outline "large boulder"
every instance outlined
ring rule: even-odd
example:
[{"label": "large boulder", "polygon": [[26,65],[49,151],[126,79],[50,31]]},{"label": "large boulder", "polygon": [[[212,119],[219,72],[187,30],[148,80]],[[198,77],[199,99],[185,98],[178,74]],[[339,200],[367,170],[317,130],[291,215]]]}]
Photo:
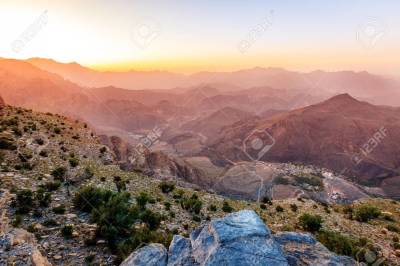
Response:
[{"label": "large boulder", "polygon": [[330,252],[327,248],[320,243],[316,241],[312,235],[293,232],[282,232],[274,235],[274,239],[283,247],[285,255],[288,261],[289,265],[293,266],[306,265],[319,265],[342,266],[352,266],[358,265],[352,258],[344,256],[339,256],[334,253]]},{"label": "large boulder", "polygon": [[213,220],[193,231],[189,239],[181,236],[174,236],[167,255],[166,249],[157,244],[152,244],[133,253],[123,262],[123,266],[132,265],[183,266],[193,266],[206,265],[210,266],[235,265],[245,266],[250,265],[272,265],[276,266],[309,265],[356,265],[355,261],[349,257],[339,256],[330,251],[308,234],[289,232],[272,235],[269,229],[255,212],[251,210],[244,210],[228,215],[223,218]]},{"label": "large boulder", "polygon": [[124,262],[122,262],[121,266],[165,266],[167,262],[167,251],[163,245],[159,244],[151,244],[139,249],[131,254]]}]

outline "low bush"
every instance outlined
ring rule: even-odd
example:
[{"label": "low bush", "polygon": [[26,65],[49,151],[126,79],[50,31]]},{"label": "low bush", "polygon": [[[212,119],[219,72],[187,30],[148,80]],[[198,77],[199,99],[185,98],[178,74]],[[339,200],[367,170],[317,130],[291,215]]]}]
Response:
[{"label": "low bush", "polygon": [[395,225],[390,224],[386,226],[387,229],[392,232],[400,233],[400,227],[399,227]]},{"label": "low bush", "polygon": [[56,214],[63,214],[67,211],[66,210],[65,206],[61,204],[61,205],[56,206],[52,208],[52,211]]},{"label": "low bush", "polygon": [[320,230],[322,226],[323,221],[321,216],[317,215],[309,214],[310,213],[305,213],[299,217],[299,223],[302,228],[307,231],[312,232],[316,232]]},{"label": "low bush", "polygon": [[180,203],[182,208],[192,213],[199,214],[201,210],[203,202],[198,198],[197,194],[193,193],[191,197],[190,198],[184,197],[181,199]]},{"label": "low bush", "polygon": [[30,213],[29,212],[33,206],[33,197],[34,195],[32,191],[28,189],[22,189],[24,190],[20,190],[17,192],[16,203],[17,213],[22,214]]},{"label": "low bush", "polygon": [[361,222],[367,222],[372,219],[378,218],[380,216],[381,212],[377,207],[365,204],[357,207],[354,212],[354,215],[355,219]]},{"label": "low bush", "polygon": [[87,212],[91,212],[93,208],[98,208],[103,205],[112,197],[115,193],[109,190],[98,188],[91,186],[87,186],[79,189],[77,193],[74,195],[73,202],[74,206],[78,209]]},{"label": "low bush", "polygon": [[70,166],[74,168],[78,166],[79,164],[79,160],[76,158],[70,158],[69,161]]},{"label": "low bush", "polygon": [[71,225],[66,225],[62,227],[61,232],[62,236],[67,239],[72,238],[73,232],[73,226]]},{"label": "low bush", "polygon": [[68,170],[64,167],[58,167],[52,171],[51,174],[54,178],[59,180],[63,180],[65,175],[67,171]]},{"label": "low bush", "polygon": [[175,184],[173,182],[163,181],[162,181],[159,185],[160,188],[163,193],[168,193],[173,191],[175,187]]},{"label": "low bush", "polygon": [[331,251],[336,253],[340,255],[351,256],[355,256],[357,252],[359,249],[359,245],[360,245],[359,241],[354,238],[342,234],[337,232],[331,231],[322,230],[318,232],[317,237],[318,241],[320,242]]},{"label": "low bush", "polygon": [[222,210],[227,213],[229,213],[233,211],[233,209],[230,205],[229,202],[225,201],[223,203]]}]

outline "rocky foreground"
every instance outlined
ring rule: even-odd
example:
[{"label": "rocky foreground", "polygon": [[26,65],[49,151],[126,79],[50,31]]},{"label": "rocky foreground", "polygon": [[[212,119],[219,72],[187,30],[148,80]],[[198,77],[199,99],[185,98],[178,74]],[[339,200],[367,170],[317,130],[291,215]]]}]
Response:
[{"label": "rocky foreground", "polygon": [[273,235],[270,230],[253,210],[244,210],[227,215],[220,219],[214,219],[209,223],[199,227],[191,233],[190,238],[186,238],[175,234],[168,251],[161,244],[151,244],[140,249],[130,255],[121,265],[126,266],[133,266],[194,265],[307,265],[357,265],[356,261],[349,257],[336,255],[330,251],[309,234],[292,232],[284,232]]}]

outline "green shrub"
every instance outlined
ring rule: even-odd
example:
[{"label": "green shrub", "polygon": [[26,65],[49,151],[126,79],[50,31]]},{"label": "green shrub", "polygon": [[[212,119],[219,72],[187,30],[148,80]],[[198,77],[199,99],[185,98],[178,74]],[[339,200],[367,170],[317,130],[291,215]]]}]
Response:
[{"label": "green shrub", "polygon": [[290,204],[290,208],[293,212],[297,212],[298,208],[299,207],[295,204]]},{"label": "green shrub", "polygon": [[61,129],[57,127],[56,127],[53,129],[54,133],[59,134],[61,133]]},{"label": "green shrub", "polygon": [[51,174],[54,178],[61,180],[63,180],[65,175],[67,171],[68,170],[64,167],[58,167],[52,171]]},{"label": "green shrub", "polygon": [[73,230],[73,226],[71,225],[66,225],[62,227],[61,232],[62,236],[67,239],[72,238]]},{"label": "green shrub", "polygon": [[319,231],[322,226],[323,221],[321,217],[322,216],[305,213],[299,217],[299,223],[305,231],[314,232]]},{"label": "green shrub", "polygon": [[79,160],[76,158],[70,158],[69,161],[70,166],[74,168],[75,167],[79,165]]},{"label": "green shrub", "polygon": [[264,196],[262,199],[262,203],[272,205],[273,204],[271,199],[267,196]]},{"label": "green shrub", "polygon": [[357,220],[361,222],[367,222],[372,219],[378,218],[380,216],[381,212],[377,207],[369,205],[360,205],[362,206],[358,206],[355,210],[354,215]]},{"label": "green shrub", "polygon": [[229,202],[225,201],[223,203],[222,210],[227,213],[229,213],[233,211],[233,209],[230,205]]},{"label": "green shrub", "polygon": [[102,203],[97,209],[92,210],[92,220],[96,222],[98,227],[97,232],[98,236],[106,238],[111,244],[115,242],[119,237],[125,237],[129,236],[130,229],[135,221],[138,217],[139,211],[135,206],[131,206],[130,201],[130,193],[118,193],[112,195],[107,201]]},{"label": "green shrub", "polygon": [[118,192],[120,192],[124,190],[126,190],[126,182],[119,176],[114,176],[114,182],[117,188]]},{"label": "green shrub", "polygon": [[43,157],[48,157],[48,155],[47,151],[43,150],[42,149],[39,153],[40,156]]},{"label": "green shrub", "polygon": [[169,211],[171,207],[171,203],[170,202],[166,202],[164,203],[165,209],[165,210]]},{"label": "green shrub", "polygon": [[17,147],[12,139],[11,139],[4,137],[0,137],[0,149],[9,150],[16,150],[17,148]]},{"label": "green shrub", "polygon": [[296,175],[295,177],[295,181],[299,184],[305,183],[306,184],[313,186],[319,187],[323,187],[323,183],[322,178],[314,175]]},{"label": "green shrub", "polygon": [[279,176],[274,179],[274,183],[278,185],[280,184],[284,185],[288,185],[289,184],[289,180],[286,178],[282,176]]},{"label": "green shrub", "polygon": [[217,211],[217,206],[213,204],[211,204],[208,208],[208,210],[213,212]]},{"label": "green shrub", "polygon": [[350,256],[354,256],[358,250],[359,241],[351,237],[343,235],[337,232],[331,231],[322,230],[318,232],[317,237],[318,241],[320,242],[331,251],[336,253],[340,255]]},{"label": "green shrub", "polygon": [[19,227],[20,223],[21,225],[22,220],[22,216],[20,214],[16,214],[15,217],[15,218],[12,222],[12,226],[15,227]]},{"label": "green shrub", "polygon": [[85,179],[89,179],[93,177],[94,176],[94,172],[88,167],[86,167],[84,171],[83,178]]},{"label": "green shrub", "polygon": [[65,206],[61,204],[62,205],[59,205],[55,207],[52,208],[53,212],[56,214],[64,214],[66,210]]},{"label": "green shrub", "polygon": [[87,212],[91,212],[93,208],[97,208],[96,209],[105,204],[111,197],[115,195],[115,193],[109,190],[107,190],[91,186],[87,186],[80,188],[76,193],[73,198],[73,203],[75,207],[76,208],[83,211]]},{"label": "green shrub", "polygon": [[193,193],[191,197],[190,198],[184,197],[181,199],[180,203],[182,208],[192,213],[199,214],[201,210],[203,202],[198,198],[197,194]]},{"label": "green shrub", "polygon": [[173,182],[163,181],[162,181],[159,185],[160,188],[163,193],[168,193],[173,191],[175,187],[175,184]]},{"label": "green shrub", "polygon": [[161,220],[161,216],[157,213],[155,213],[148,209],[145,209],[140,215],[139,217],[140,219],[141,220],[148,225],[151,230],[157,229],[159,227]]},{"label": "green shrub", "polygon": [[145,192],[140,192],[138,196],[136,196],[136,202],[141,209],[145,209],[146,205],[149,201],[150,199],[149,195]]},{"label": "green shrub", "polygon": [[285,209],[281,206],[280,205],[276,206],[276,211],[279,212],[283,212],[284,210]]},{"label": "green shrub", "polygon": [[395,225],[390,224],[386,226],[387,229],[392,232],[400,233],[400,229],[399,227]]},{"label": "green shrub", "polygon": [[44,140],[40,138],[36,138],[35,141],[35,143],[39,145],[43,145],[44,144]]},{"label": "green shrub", "polygon": [[53,182],[46,182],[44,186],[44,187],[48,192],[55,191],[59,189],[61,185],[61,182],[60,181],[57,181]]},{"label": "green shrub", "polygon": [[40,207],[48,207],[51,202],[51,193],[47,192],[42,188],[40,188],[36,191],[35,195],[35,199],[38,203]]},{"label": "green shrub", "polygon": [[22,189],[24,190],[20,190],[17,192],[16,205],[17,209],[17,213],[21,214],[25,214],[29,212],[32,208],[33,196],[34,196],[32,191],[28,189]]}]

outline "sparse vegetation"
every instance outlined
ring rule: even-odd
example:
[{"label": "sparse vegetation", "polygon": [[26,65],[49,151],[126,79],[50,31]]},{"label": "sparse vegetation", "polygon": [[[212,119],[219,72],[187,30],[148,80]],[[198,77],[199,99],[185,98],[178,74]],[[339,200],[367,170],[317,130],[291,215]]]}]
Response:
[{"label": "sparse vegetation", "polygon": [[367,222],[372,219],[378,218],[380,216],[381,212],[377,207],[369,205],[361,205],[356,208],[354,214],[355,219],[361,222]]},{"label": "sparse vegetation", "polygon": [[323,221],[321,216],[317,215],[309,214],[310,213],[305,213],[299,217],[299,223],[302,228],[307,231],[312,232],[316,232],[320,230],[322,226]]},{"label": "sparse vegetation", "polygon": [[202,202],[198,197],[196,193],[193,193],[191,197],[189,197],[191,198],[183,197],[180,202],[182,208],[192,213],[199,214],[201,210],[203,202],[202,204]]},{"label": "sparse vegetation", "polygon": [[233,211],[233,209],[230,205],[229,202],[225,201],[223,203],[222,210],[227,213],[229,213]]},{"label": "sparse vegetation", "polygon": [[175,184],[172,182],[166,181],[162,181],[159,185],[160,188],[163,193],[168,193],[173,191],[175,187]]}]

